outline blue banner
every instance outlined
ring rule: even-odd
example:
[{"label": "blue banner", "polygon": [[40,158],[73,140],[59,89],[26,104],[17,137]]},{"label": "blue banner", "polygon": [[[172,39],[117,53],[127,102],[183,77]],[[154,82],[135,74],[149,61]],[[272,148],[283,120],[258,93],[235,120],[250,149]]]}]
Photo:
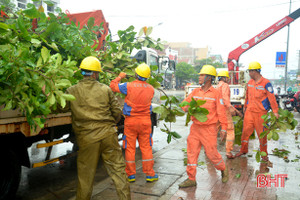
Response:
[{"label": "blue banner", "polygon": [[278,64],[281,68],[282,66],[283,64],[285,67],[286,63],[286,52],[276,52],[276,67]]}]

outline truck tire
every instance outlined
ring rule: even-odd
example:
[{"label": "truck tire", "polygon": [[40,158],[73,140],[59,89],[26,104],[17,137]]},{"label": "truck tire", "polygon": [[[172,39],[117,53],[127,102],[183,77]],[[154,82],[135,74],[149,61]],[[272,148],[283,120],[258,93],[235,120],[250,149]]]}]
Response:
[{"label": "truck tire", "polygon": [[5,200],[14,199],[19,186],[21,175],[21,166],[18,158],[14,152],[9,150],[10,151],[5,150],[7,151],[1,151],[0,156],[1,162],[0,171],[1,175],[0,184],[0,200]]}]

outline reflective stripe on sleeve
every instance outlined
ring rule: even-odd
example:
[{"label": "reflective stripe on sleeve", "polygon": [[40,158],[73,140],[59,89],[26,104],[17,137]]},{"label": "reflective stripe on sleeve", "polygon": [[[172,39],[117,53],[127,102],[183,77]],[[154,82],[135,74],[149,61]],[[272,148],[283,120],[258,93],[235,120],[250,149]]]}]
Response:
[{"label": "reflective stripe on sleeve", "polygon": [[154,159],[145,159],[147,160],[142,160],[142,162],[154,161],[152,160]]},{"label": "reflective stripe on sleeve", "polygon": [[215,166],[217,166],[221,163],[222,163],[223,160],[220,160],[219,163],[215,164]]},{"label": "reflective stripe on sleeve", "polygon": [[215,98],[205,97],[204,98],[204,99],[216,101],[216,99]]},{"label": "reflective stripe on sleeve", "polygon": [[197,166],[197,164],[187,164],[187,166]]}]

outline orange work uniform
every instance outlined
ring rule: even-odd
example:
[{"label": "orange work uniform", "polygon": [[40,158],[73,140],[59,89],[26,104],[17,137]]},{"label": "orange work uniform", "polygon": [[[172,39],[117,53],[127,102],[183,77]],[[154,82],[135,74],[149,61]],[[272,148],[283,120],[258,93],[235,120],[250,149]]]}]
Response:
[{"label": "orange work uniform", "polygon": [[154,88],[149,84],[144,81],[138,80],[131,82],[120,83],[121,78],[118,77],[112,81],[110,85],[111,89],[115,92],[121,93],[126,95],[123,109],[123,113],[125,116],[123,142],[123,147],[125,150],[126,172],[128,177],[129,176],[136,174],[135,154],[136,148],[136,140],[138,140],[142,156],[143,172],[148,176],[154,176],[155,172],[153,169],[154,162],[152,152],[152,146],[153,142],[152,137],[152,126],[150,114],[151,114],[152,110],[151,102],[154,95]]},{"label": "orange work uniform", "polygon": [[[205,152],[207,156],[214,165],[216,169],[221,170],[225,170],[225,164],[222,158],[217,149],[217,122],[220,121],[223,130],[227,130],[227,120],[223,100],[220,96],[219,92],[211,86],[207,91],[203,91],[201,87],[193,90],[191,94],[187,98],[182,101],[190,102],[193,97],[196,100],[206,100],[206,103],[201,106],[209,111],[206,122],[199,122],[196,118],[192,116],[191,119],[193,122],[190,129],[190,133],[187,139],[187,166],[186,170],[190,180],[195,180],[196,176],[196,169],[200,152],[202,145],[204,146]],[[186,110],[186,107],[182,108]]]},{"label": "orange work uniform", "polygon": [[243,126],[243,130],[241,138],[241,142],[242,146],[240,152],[243,153],[248,153],[248,146],[249,138],[255,129],[260,142],[260,151],[263,151],[267,153],[267,137],[259,138],[260,134],[266,129],[263,125],[264,120],[261,117],[266,114],[271,107],[274,113],[278,113],[278,107],[274,93],[272,85],[268,79],[261,77],[257,83],[252,79],[248,82],[247,86],[245,104],[246,111],[245,114]]},{"label": "orange work uniform", "polygon": [[223,81],[219,81],[217,88],[223,99],[226,112],[227,121],[228,123],[226,141],[226,152],[228,153],[232,151],[235,137],[234,128],[234,124],[232,118],[232,116],[230,110],[235,110],[235,108],[231,105],[230,100],[230,89],[228,84]]}]

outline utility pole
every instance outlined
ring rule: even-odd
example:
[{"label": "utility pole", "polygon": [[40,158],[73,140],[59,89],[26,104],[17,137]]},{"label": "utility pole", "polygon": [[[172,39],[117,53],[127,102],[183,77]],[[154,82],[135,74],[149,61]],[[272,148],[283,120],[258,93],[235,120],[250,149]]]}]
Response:
[{"label": "utility pole", "polygon": [[[287,92],[287,76],[288,60],[288,56],[289,42],[289,38],[290,26],[288,23],[288,27],[287,42],[287,46],[286,55],[286,59],[285,74],[285,78],[284,91]],[[290,15],[291,11],[291,0],[290,0],[289,13]]]}]

